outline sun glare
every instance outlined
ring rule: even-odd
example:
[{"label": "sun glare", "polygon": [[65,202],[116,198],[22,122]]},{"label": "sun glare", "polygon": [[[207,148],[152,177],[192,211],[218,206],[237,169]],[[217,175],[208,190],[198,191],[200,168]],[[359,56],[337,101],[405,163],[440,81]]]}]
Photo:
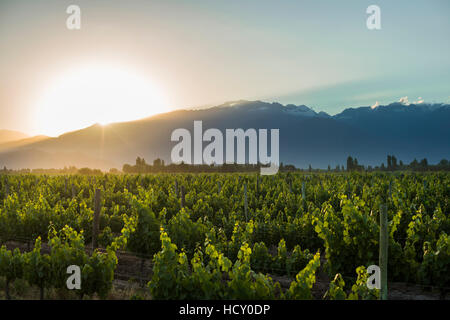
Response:
[{"label": "sun glare", "polygon": [[36,109],[37,114],[34,118],[41,133],[54,136],[70,131],[78,129],[97,123],[104,125],[115,122],[129,121],[168,111],[168,106],[163,93],[151,80],[139,74],[125,69],[113,67],[97,67],[85,67],[67,72],[56,79],[52,82],[39,100]]}]

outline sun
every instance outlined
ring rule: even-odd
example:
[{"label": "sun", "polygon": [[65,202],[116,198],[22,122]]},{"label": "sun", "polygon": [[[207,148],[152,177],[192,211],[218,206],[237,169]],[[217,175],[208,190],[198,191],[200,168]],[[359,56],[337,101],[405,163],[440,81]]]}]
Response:
[{"label": "sun", "polygon": [[97,123],[104,125],[114,122],[130,121],[168,111],[167,100],[162,90],[150,78],[132,70],[121,67],[96,65],[80,67],[65,72],[50,82],[37,102],[35,120],[37,126],[43,134],[54,136],[88,126]]}]

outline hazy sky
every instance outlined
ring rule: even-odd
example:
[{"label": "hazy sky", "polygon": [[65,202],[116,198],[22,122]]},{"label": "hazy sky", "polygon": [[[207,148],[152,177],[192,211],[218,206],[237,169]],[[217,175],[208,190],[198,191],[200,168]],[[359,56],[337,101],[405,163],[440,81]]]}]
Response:
[{"label": "hazy sky", "polygon": [[[109,113],[105,108],[79,108],[77,121],[72,121],[77,104],[84,100],[68,89],[69,75],[78,70],[101,66],[100,70],[126,70],[128,87],[110,89],[110,104],[133,94],[134,84],[150,81],[154,92],[162,96],[160,107],[148,106],[144,113],[149,115],[161,111],[218,104],[231,100],[250,99],[309,105],[316,110],[335,114],[347,107],[388,103],[407,96],[411,102],[421,98],[427,102],[450,102],[450,1],[415,1],[349,0],[345,1],[257,0],[141,0],[118,1],[110,0],[27,0],[0,0],[0,129],[11,129],[33,134],[54,134],[103,121],[100,113]],[[66,7],[76,3],[81,9],[81,30],[68,30],[66,26]],[[381,8],[381,30],[368,30],[366,26],[366,8],[373,3]],[[115,111],[115,116],[129,112],[133,115],[133,106],[129,105]],[[97,81],[94,74],[89,80],[91,85]],[[59,106],[46,107],[48,101]]]}]

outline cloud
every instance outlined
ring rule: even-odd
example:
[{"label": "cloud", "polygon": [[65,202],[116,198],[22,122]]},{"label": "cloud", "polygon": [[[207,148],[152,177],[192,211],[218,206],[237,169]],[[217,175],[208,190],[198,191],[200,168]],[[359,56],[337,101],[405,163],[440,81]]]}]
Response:
[{"label": "cloud", "polygon": [[380,105],[378,101],[377,100],[375,104],[371,106],[371,109],[375,109],[376,108]]},{"label": "cloud", "polygon": [[405,105],[409,105],[410,104],[407,96],[403,97],[401,97],[399,101],[401,103]]},{"label": "cloud", "polygon": [[418,100],[413,102],[415,104],[419,104],[424,103],[424,99],[422,97],[418,97]]},{"label": "cloud", "polygon": [[416,104],[420,104],[424,103],[424,99],[422,97],[418,97],[416,101],[410,102],[409,101],[408,96],[405,96],[400,98],[399,102],[405,105]]}]

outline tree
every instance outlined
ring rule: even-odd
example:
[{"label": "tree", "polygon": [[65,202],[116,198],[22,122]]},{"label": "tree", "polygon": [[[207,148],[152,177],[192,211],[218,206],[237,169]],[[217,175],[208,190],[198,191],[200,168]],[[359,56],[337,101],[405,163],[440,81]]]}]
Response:
[{"label": "tree", "polygon": [[364,167],[358,164],[358,162],[357,158],[352,158],[350,155],[347,159],[347,171],[359,170],[363,170]]},{"label": "tree", "polygon": [[136,159],[135,172],[136,173],[145,173],[147,171],[148,167],[144,158],[137,157]]},{"label": "tree", "polygon": [[397,161],[396,157],[392,155],[391,158],[391,163],[394,171],[395,170],[397,169]]},{"label": "tree", "polygon": [[427,168],[428,166],[428,162],[426,158],[422,159],[420,162],[420,166],[423,168]]},{"label": "tree", "polygon": [[353,158],[350,156],[348,156],[347,161],[347,171],[349,171],[353,170]]},{"label": "tree", "polygon": [[124,164],[122,168],[122,171],[125,173],[132,173],[133,170],[131,165],[127,164]]},{"label": "tree", "polygon": [[397,160],[395,156],[393,155],[388,155],[387,158],[387,169],[391,171],[396,170],[397,168]]},{"label": "tree", "polygon": [[153,166],[155,167],[159,167],[163,165],[163,163],[161,159],[159,158],[155,159],[153,162]]},{"label": "tree", "polygon": [[417,168],[419,163],[418,163],[417,159],[415,159],[410,163],[409,167],[410,165],[410,168],[415,169],[413,168]]}]

